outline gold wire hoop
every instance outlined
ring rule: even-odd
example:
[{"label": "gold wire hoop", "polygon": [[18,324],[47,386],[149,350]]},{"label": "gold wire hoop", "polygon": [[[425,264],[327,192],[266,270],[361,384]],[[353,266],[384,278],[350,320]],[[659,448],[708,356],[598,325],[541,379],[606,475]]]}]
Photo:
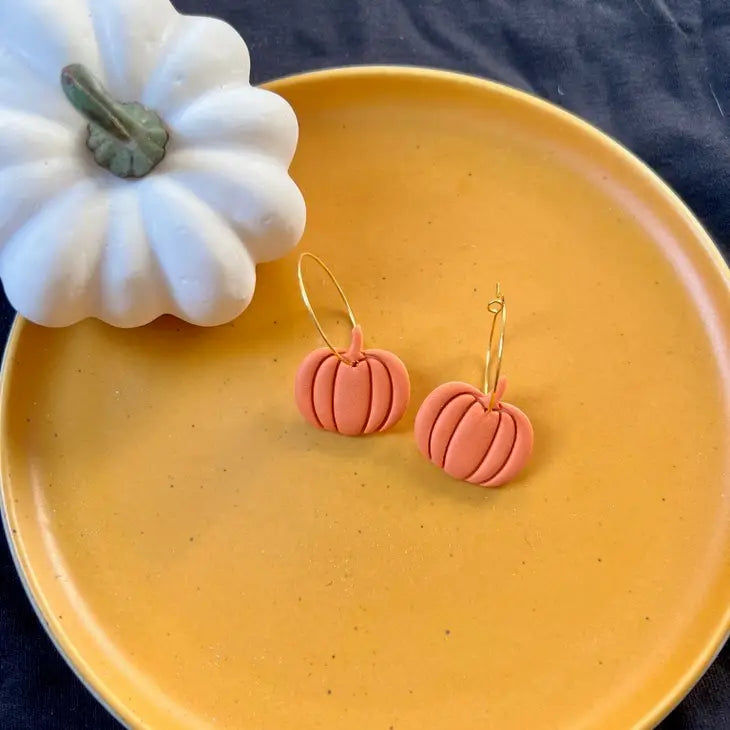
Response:
[{"label": "gold wire hoop", "polygon": [[346,309],[348,316],[353,328],[357,327],[357,320],[350,304],[341,286],[332,272],[322,260],[317,256],[309,252],[304,252],[299,257],[297,270],[300,293],[306,308],[318,332],[326,345],[339,360],[349,366],[354,366],[355,363],[341,354],[334,346],[326,334],[318,318],[310,301],[304,281],[303,270],[303,264],[305,259],[310,258],[321,267],[334,285]]},{"label": "gold wire hoop", "polygon": [[[496,391],[501,369],[504,347],[507,311],[505,299],[501,291],[500,283],[496,284],[496,297],[489,302],[487,309],[493,315],[486,355],[486,361],[484,375],[484,394],[490,394],[489,408],[490,412],[495,404]],[[497,349],[496,364],[493,380],[491,376],[495,332],[498,319],[501,319],[500,333]]]}]

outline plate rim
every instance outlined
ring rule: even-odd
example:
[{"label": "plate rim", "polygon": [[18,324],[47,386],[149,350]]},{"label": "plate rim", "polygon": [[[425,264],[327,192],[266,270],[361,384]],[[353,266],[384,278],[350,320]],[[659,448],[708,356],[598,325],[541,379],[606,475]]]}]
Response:
[{"label": "plate rim", "polygon": [[[693,231],[704,252],[714,264],[725,283],[727,292],[730,297],[730,265],[706,229],[689,207],[668,183],[644,161],[613,137],[579,116],[537,95],[473,74],[431,67],[405,64],[362,64],[329,67],[286,75],[261,83],[260,87],[276,92],[284,87],[314,83],[331,78],[406,77],[456,82],[510,98],[573,126],[619,155],[639,175],[645,178],[661,192]],[[58,652],[73,672],[100,705],[125,728],[139,727],[145,730],[154,730],[146,722],[137,717],[112,689],[107,686],[81,656],[70,639],[62,632],[54,633],[48,618],[51,613],[45,608],[41,587],[32,581],[33,571],[14,526],[7,500],[8,492],[5,482],[5,442],[0,444],[0,519],[16,572],[38,620]],[[730,606],[727,606],[717,628],[695,660],[653,706],[637,719],[634,728],[653,728],[674,710],[699,681],[730,639]],[[17,344],[28,321],[16,313],[10,329],[0,364],[0,434],[5,428],[8,392],[7,381]]]}]

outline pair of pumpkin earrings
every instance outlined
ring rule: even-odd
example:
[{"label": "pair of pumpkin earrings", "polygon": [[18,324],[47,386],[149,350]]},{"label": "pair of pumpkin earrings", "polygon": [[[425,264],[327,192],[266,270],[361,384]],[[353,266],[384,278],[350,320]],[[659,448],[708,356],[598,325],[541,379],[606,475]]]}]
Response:
[{"label": "pair of pumpkin earrings", "polygon": [[[410,379],[404,363],[392,352],[377,349],[363,350],[363,331],[358,323],[344,291],[328,267],[315,254],[305,253],[299,257],[298,277],[301,296],[313,322],[326,346],[310,353],[301,364],[296,376],[295,395],[297,406],[305,419],[318,428],[351,436],[383,432],[395,425],[405,413],[410,397]],[[527,416],[518,408],[502,400],[506,387],[506,379],[500,376],[505,336],[507,308],[498,283],[496,297],[487,304],[492,322],[487,350],[483,390],[462,382],[448,382],[439,386],[426,397],[416,416],[414,430],[417,447],[424,456],[454,478],[482,486],[498,487],[512,480],[528,461],[533,445],[533,428]],[[325,334],[308,297],[303,275],[303,263],[308,257],[321,266],[338,291],[352,326],[351,344],[348,349],[337,349]],[[500,323],[495,367],[493,361],[494,339],[498,321]]]}]

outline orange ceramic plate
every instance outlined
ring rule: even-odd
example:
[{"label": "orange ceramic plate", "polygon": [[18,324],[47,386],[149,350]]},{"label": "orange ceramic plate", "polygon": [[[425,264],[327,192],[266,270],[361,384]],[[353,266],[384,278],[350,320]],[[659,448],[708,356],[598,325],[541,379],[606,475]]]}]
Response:
[{"label": "orange ceramic plate", "polygon": [[[310,216],[304,248],[319,253],[342,279],[370,345],[394,350],[408,364],[413,382],[413,405],[394,433],[357,440],[316,431],[299,417],[292,394],[296,365],[319,341],[296,291],[295,256],[262,268],[253,306],[231,326],[200,330],[167,318],[141,330],[121,331],[93,322],[54,332],[17,321],[7,353],[2,390],[2,466],[5,519],[19,568],[44,624],[82,679],[127,725],[140,728],[443,730],[650,727],[668,712],[706,668],[727,635],[730,603],[730,302],[728,270],[703,230],[669,189],[627,152],[589,126],[544,102],[484,81],[433,71],[371,68],[318,73],[286,79],[271,86],[290,100],[301,120],[301,145],[293,171],[308,201]],[[432,387],[451,378],[479,384],[489,319],[485,307],[499,279],[510,304],[504,372],[510,379],[509,400],[528,413],[536,429],[534,458],[520,479],[499,491],[454,482],[420,456],[411,437],[415,409]],[[332,313],[338,300],[312,272],[317,304]],[[349,333],[329,315],[332,334],[346,344]]]}]

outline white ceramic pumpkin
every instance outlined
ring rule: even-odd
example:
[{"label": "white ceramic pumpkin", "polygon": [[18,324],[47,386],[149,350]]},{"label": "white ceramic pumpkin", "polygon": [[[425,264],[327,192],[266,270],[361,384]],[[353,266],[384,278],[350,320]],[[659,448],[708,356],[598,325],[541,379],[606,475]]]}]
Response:
[{"label": "white ceramic pumpkin", "polygon": [[278,95],[249,85],[250,64],[247,46],[233,28],[218,19],[181,16],[166,0],[0,0],[0,276],[11,304],[26,318],[46,326],[64,326],[92,316],[122,327],[140,326],[167,312],[198,325],[218,325],[239,316],[254,295],[256,263],[279,258],[295,246],[304,228],[306,206],[288,171],[298,139],[298,122],[291,107]]}]

